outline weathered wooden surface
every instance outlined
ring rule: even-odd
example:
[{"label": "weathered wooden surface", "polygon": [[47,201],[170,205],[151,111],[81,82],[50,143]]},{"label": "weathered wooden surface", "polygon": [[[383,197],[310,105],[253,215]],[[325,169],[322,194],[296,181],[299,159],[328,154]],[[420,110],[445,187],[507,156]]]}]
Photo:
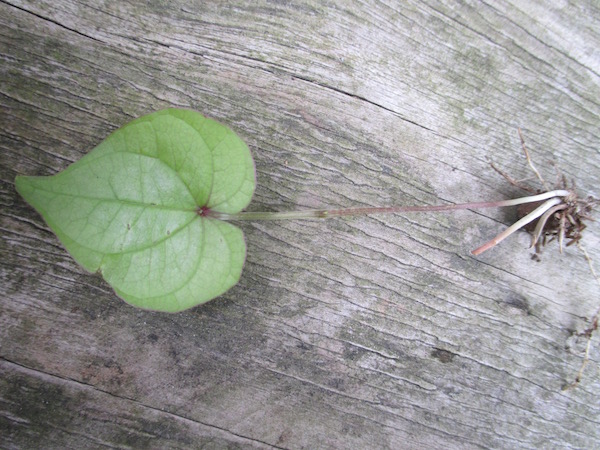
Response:
[{"label": "weathered wooden surface", "polygon": [[[578,370],[583,343],[569,338],[598,307],[598,288],[575,248],[560,256],[552,246],[538,263],[531,261],[525,232],[510,238],[498,248],[475,259],[469,251],[493,236],[514,218],[514,210],[371,217],[325,221],[242,224],[248,243],[247,267],[239,284],[220,299],[181,314],[169,315],[137,310],[120,301],[98,275],[86,273],[74,263],[38,215],[13,190],[16,174],[54,174],[86,153],[111,132],[134,117],[168,106],[192,107],[233,127],[248,143],[256,159],[258,186],[252,210],[459,202],[518,196],[518,192],[489,168],[490,159],[516,177],[530,176],[520,150],[516,127],[522,127],[539,169],[555,180],[551,160],[586,193],[599,192],[600,13],[597,2],[514,1],[471,4],[448,2],[199,2],[9,1],[0,2],[0,129],[1,165],[0,442],[3,448],[221,448],[228,447],[327,448],[531,448],[600,447],[599,343],[597,336],[581,387],[565,393],[560,389]],[[586,243],[597,264],[599,225],[592,225]]]}]

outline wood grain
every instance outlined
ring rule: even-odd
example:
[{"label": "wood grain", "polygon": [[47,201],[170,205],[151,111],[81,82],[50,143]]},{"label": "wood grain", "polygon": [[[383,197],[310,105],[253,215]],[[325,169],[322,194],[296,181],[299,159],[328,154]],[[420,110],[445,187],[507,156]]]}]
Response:
[{"label": "wood grain", "polygon": [[[594,0],[574,4],[532,1],[480,3],[445,2],[189,2],[0,1],[0,228],[0,443],[3,448],[482,448],[600,448],[600,377],[597,335],[581,387],[565,393],[560,390],[578,371],[584,343],[571,337],[598,308],[598,287],[580,253],[571,247],[562,256],[550,245],[539,262],[532,261],[525,232],[475,259],[469,252],[504,228],[516,217],[513,210],[401,215],[341,219],[241,224],[248,243],[247,263],[240,283],[219,299],[184,313],[169,315],[136,310],[119,300],[98,275],[85,273],[69,256],[40,217],[15,193],[14,177],[19,174],[53,175],[88,152],[115,129],[135,117],[169,106],[191,107],[232,127],[249,144],[256,161],[258,188],[249,210],[430,204],[511,198],[520,194],[488,166],[491,160],[518,179],[532,176],[521,153],[517,127],[521,127],[539,170],[553,183],[556,165],[585,194],[599,194],[600,9]],[[600,228],[592,223],[584,241],[598,268]]]}]

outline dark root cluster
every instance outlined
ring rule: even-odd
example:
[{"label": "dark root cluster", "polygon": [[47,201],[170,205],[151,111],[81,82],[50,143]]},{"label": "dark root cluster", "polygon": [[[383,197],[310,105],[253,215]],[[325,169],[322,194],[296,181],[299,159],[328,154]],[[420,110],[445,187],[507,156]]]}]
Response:
[{"label": "dark root cluster", "polygon": [[[569,187],[563,186],[560,188],[570,190],[571,195],[565,197],[561,203],[549,209],[537,222],[532,222],[524,228],[532,234],[532,247],[535,247],[537,254],[541,253],[541,248],[552,241],[557,240],[559,244],[560,251],[562,252],[563,245],[568,247],[574,244],[579,244],[583,236],[583,231],[587,228],[586,221],[593,221],[592,213],[594,209],[600,202],[599,200],[589,196],[583,199],[578,197],[573,186]],[[542,202],[538,202],[519,206],[518,211],[519,217],[523,217],[533,211],[536,207],[540,206]]]},{"label": "dark root cluster", "polygon": [[[569,184],[564,174],[559,176],[559,180],[552,189],[542,177],[533,164],[526,146],[520,128],[519,134],[524,152],[529,166],[543,186],[543,189],[535,189],[516,180],[492,164],[493,168],[511,184],[535,195],[555,189],[568,191],[569,195],[563,197],[561,202],[548,209],[537,221],[529,223],[524,228],[532,234],[532,245],[536,250],[536,254],[541,253],[541,247],[557,239],[561,253],[566,239],[566,247],[575,244],[579,245],[582,238],[582,233],[586,226],[585,221],[594,221],[592,214],[595,207],[600,204],[600,200],[590,196],[582,199],[578,196],[574,180]],[[543,204],[542,201],[520,205],[518,209],[519,217],[524,217]]]}]

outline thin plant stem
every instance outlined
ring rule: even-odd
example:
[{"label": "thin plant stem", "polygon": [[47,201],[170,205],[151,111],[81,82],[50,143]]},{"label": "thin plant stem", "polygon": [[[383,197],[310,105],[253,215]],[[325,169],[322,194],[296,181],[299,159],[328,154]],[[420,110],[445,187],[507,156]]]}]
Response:
[{"label": "thin plant stem", "polygon": [[424,212],[431,212],[502,207],[506,207],[547,200],[553,198],[570,196],[570,192],[566,190],[553,190],[541,194],[513,199],[488,202],[476,202],[460,204],[417,206],[373,207],[365,207],[325,210],[327,209],[319,209],[277,212],[244,212],[229,214],[208,209],[201,212],[202,216],[231,221],[251,221],[274,220],[319,219],[347,216],[365,215],[387,213]]}]

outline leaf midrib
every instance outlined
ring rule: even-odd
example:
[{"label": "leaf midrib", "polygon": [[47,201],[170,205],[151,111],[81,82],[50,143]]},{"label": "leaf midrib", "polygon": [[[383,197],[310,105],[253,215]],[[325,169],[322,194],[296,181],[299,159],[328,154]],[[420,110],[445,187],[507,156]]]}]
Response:
[{"label": "leaf midrib", "polygon": [[112,198],[93,197],[89,196],[76,194],[59,192],[37,188],[34,189],[57,195],[95,201],[99,201],[117,203],[125,205],[168,210],[172,211],[189,212],[194,212],[202,206],[196,205],[192,208],[186,209],[188,208],[177,207],[152,203],[137,202],[137,201]]}]

